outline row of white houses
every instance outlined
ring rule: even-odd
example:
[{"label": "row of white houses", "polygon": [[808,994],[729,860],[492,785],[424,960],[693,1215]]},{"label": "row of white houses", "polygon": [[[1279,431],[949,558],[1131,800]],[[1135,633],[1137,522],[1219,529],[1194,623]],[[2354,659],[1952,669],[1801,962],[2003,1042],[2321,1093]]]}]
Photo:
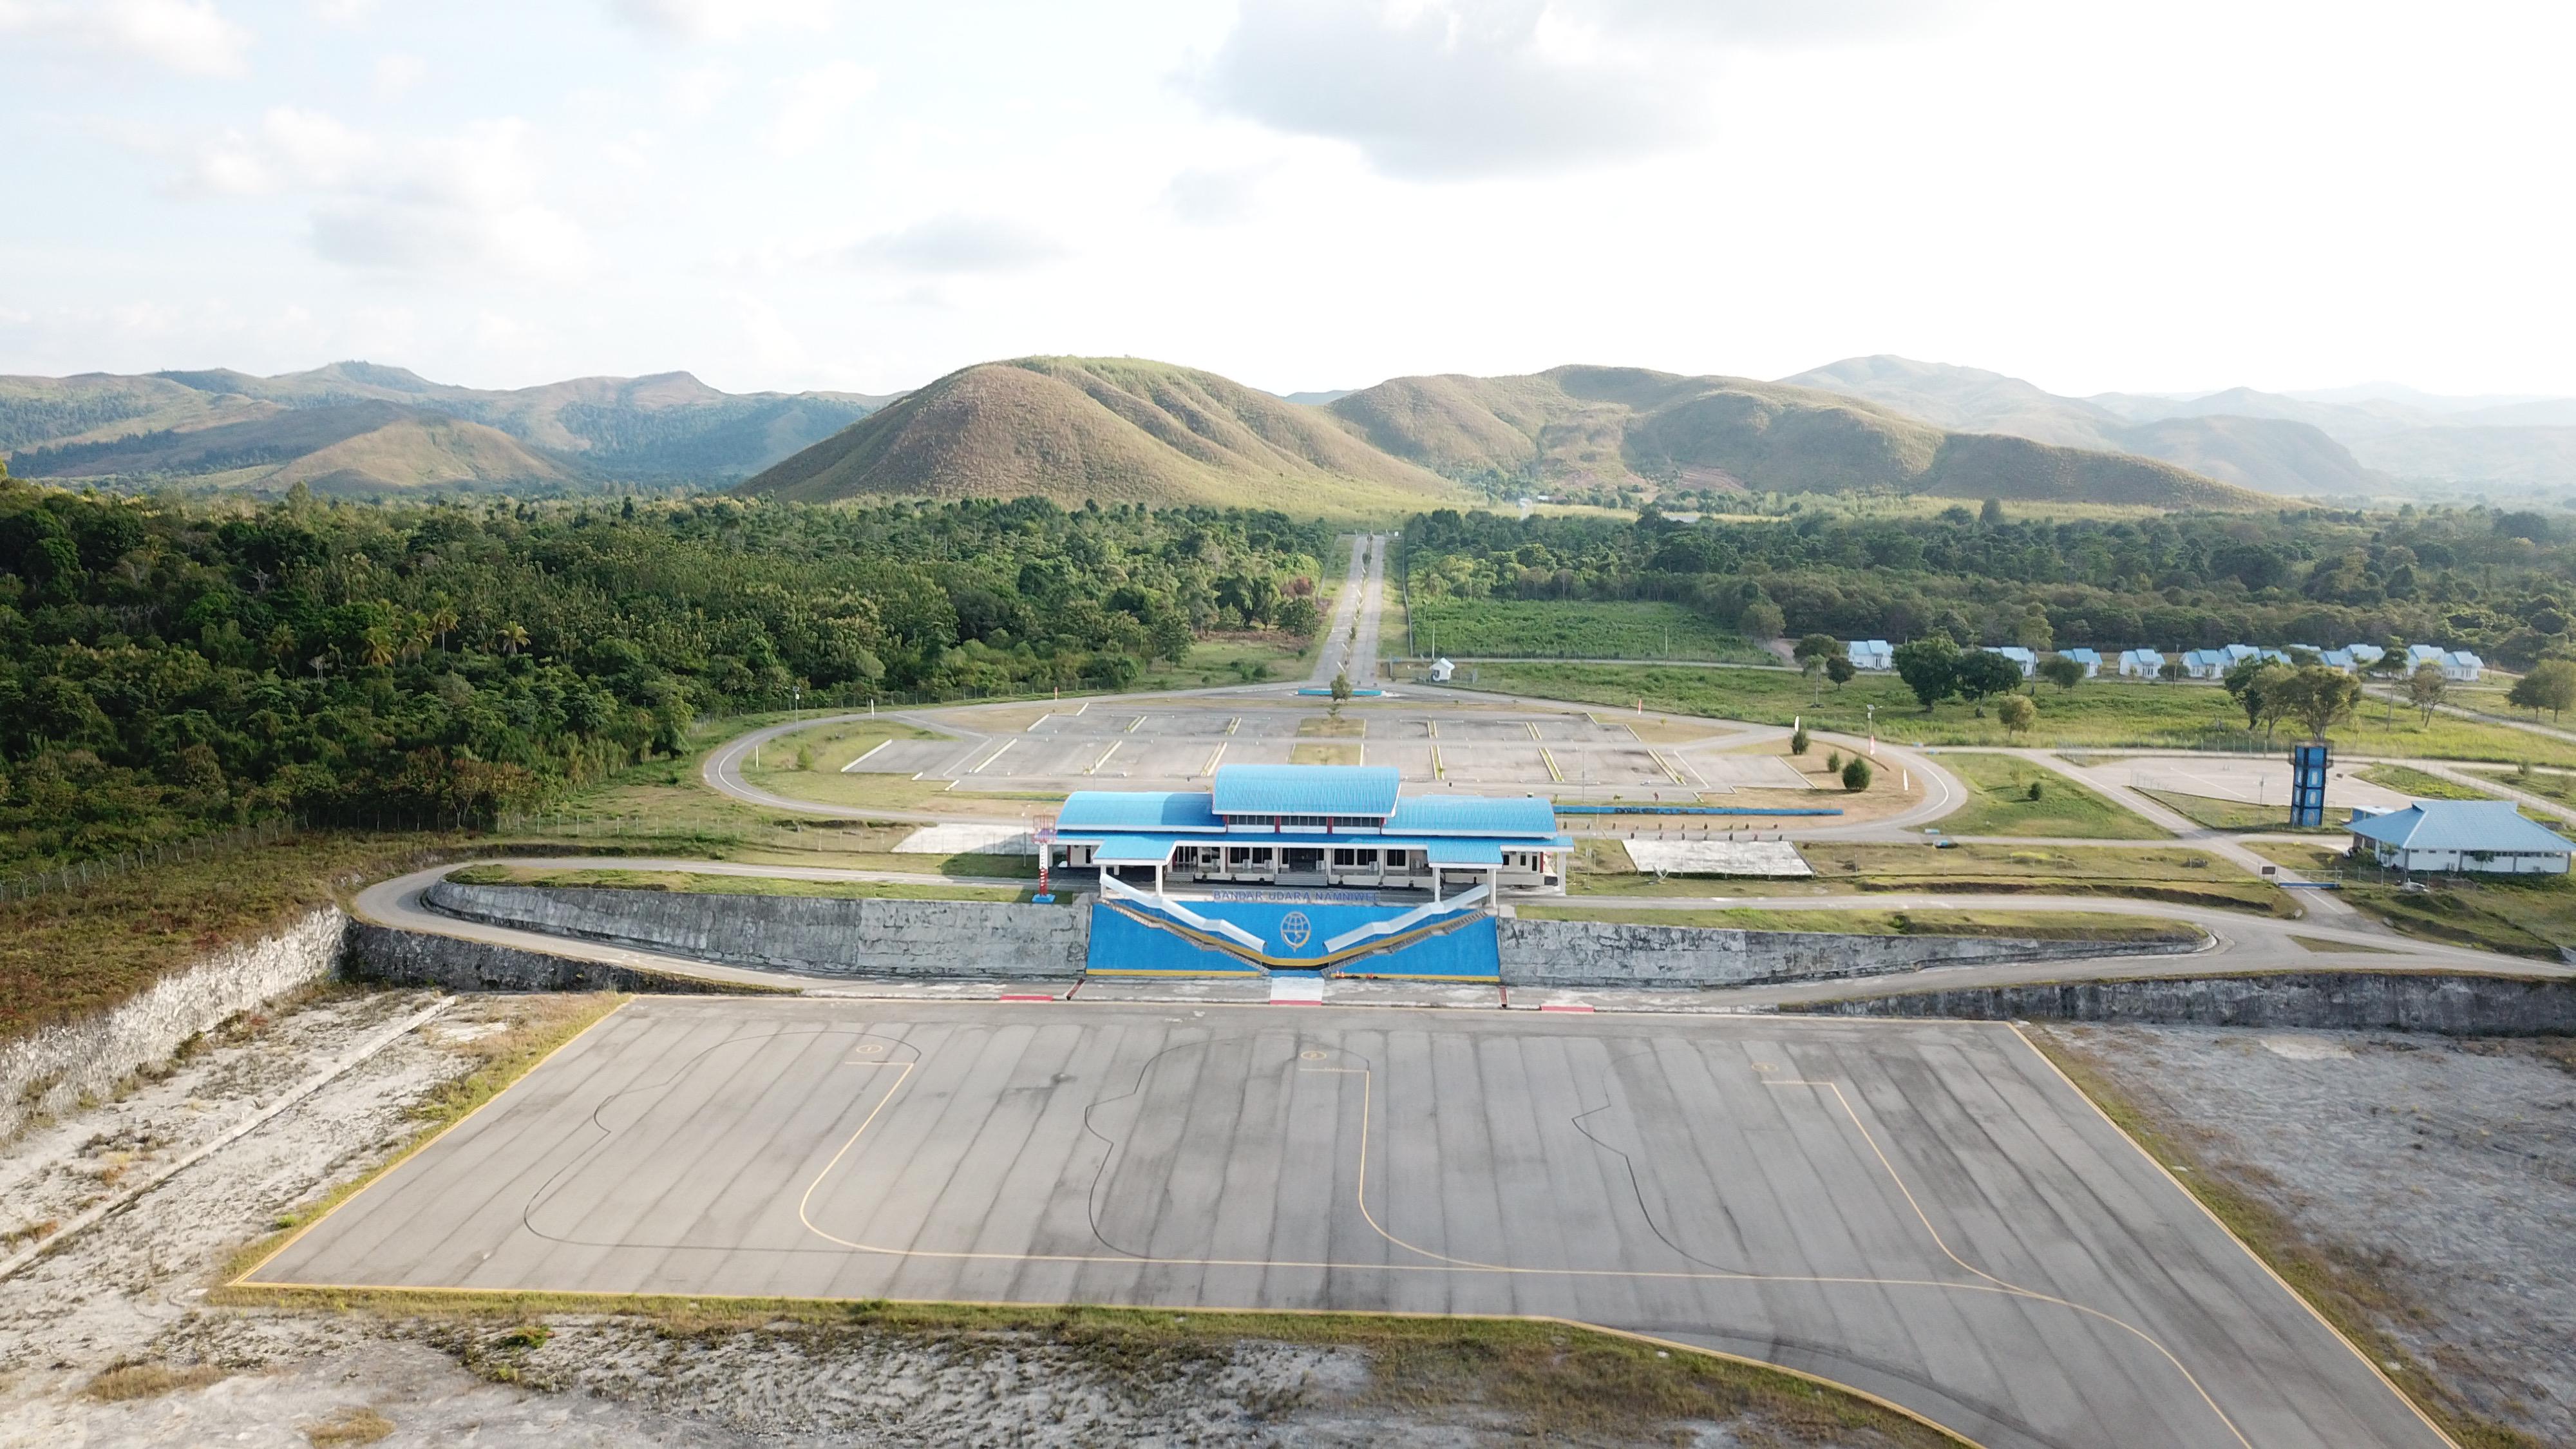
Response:
[{"label": "row of white houses", "polygon": [[[2187,679],[2218,679],[2243,662],[2257,658],[2291,665],[2295,654],[2311,654],[2327,666],[2352,675],[2383,660],[2386,652],[2375,645],[2357,644],[2331,650],[2296,644],[2283,649],[2234,644],[2217,648],[2186,651],[2177,656]],[[2130,649],[2107,661],[2093,648],[2077,647],[2055,651],[2057,656],[2080,662],[2088,679],[2109,666],[2122,678],[2162,678],[2169,656],[2153,649]],[[2409,646],[2405,672],[2410,674],[2427,663],[2437,666],[2447,680],[2466,682],[2480,680],[2485,665],[2479,656],[2466,650],[2446,651],[2430,645]],[[1893,668],[1893,646],[1886,640],[1854,640],[1847,645],[1847,659],[1856,669],[1885,671]],[[2041,655],[2022,646],[1989,646],[1987,650],[2015,661],[2026,679],[2036,674]]]}]

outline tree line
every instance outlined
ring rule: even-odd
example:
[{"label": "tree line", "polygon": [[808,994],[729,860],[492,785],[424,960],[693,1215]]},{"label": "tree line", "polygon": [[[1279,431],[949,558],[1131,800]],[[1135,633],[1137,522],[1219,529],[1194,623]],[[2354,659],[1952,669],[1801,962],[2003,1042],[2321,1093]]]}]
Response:
[{"label": "tree line", "polygon": [[699,716],[788,705],[1125,687],[1155,660],[1177,661],[1211,631],[1313,631],[1315,579],[1334,543],[1331,528],[1269,512],[1121,507],[1068,510],[1042,499],[844,508],[729,499],[359,505],[295,498],[268,505],[81,494],[9,480],[0,469],[0,868],[95,857],[282,814],[482,818],[638,760],[680,750]]},{"label": "tree line", "polygon": [[2134,519],[2053,521],[1990,505],[1893,518],[1820,506],[1771,517],[1676,520],[1650,510],[1638,519],[1437,511],[1415,516],[1404,529],[1406,581],[1416,598],[1673,599],[1753,638],[1821,634],[1903,642],[1939,633],[1963,649],[1991,646],[2193,649],[2245,642],[2264,646],[2429,643],[2471,649],[2510,669],[2576,653],[2576,522],[2542,513],[2407,506],[2390,515],[2291,507],[2269,515],[2179,513]]}]

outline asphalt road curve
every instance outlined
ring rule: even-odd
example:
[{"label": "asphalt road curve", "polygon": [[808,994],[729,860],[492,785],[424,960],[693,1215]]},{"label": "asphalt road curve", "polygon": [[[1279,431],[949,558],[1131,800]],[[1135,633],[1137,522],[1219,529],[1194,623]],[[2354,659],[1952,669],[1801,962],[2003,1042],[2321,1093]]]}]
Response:
[{"label": "asphalt road curve", "polygon": [[1442,1011],[889,1003],[648,998],[629,1004],[254,1269],[253,1283],[1532,1315],[1588,1322],[1776,1363],[1878,1394],[1986,1446],[2437,1447],[2444,1441],[2371,1369],[2008,1027],[1993,1024],[1535,1015]]}]

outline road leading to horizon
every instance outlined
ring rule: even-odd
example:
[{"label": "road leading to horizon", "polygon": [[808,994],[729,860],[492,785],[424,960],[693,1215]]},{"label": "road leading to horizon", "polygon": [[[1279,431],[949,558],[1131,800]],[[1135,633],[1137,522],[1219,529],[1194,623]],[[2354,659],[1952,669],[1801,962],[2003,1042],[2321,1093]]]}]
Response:
[{"label": "road leading to horizon", "polygon": [[1346,670],[1354,687],[1367,687],[1374,677],[1383,604],[1384,567],[1389,536],[1365,534],[1353,540],[1350,565],[1309,684],[1315,687],[1328,687],[1336,674]]}]

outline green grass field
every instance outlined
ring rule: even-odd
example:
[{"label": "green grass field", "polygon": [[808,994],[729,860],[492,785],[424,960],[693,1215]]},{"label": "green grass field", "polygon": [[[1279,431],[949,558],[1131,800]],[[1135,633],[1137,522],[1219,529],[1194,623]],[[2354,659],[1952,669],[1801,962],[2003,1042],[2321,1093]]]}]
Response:
[{"label": "green grass field", "polygon": [[[2167,832],[2058,772],[2016,756],[1969,753],[1943,753],[1938,762],[1961,780],[1970,792],[1967,804],[1938,823],[1950,835],[2155,839],[2167,838]],[[2034,781],[2041,786],[2041,799],[2029,799],[2029,790]]]},{"label": "green grass field", "polygon": [[[2089,681],[2068,692],[2040,684],[2036,725],[2016,739],[1986,709],[1951,700],[1927,714],[1893,675],[1865,675],[1846,686],[1817,688],[1792,672],[1675,665],[1522,662],[1480,665],[1477,688],[1568,701],[1628,706],[1641,698],[1649,710],[1781,725],[1801,716],[1813,728],[1859,735],[1874,727],[1883,739],[1932,745],[2032,745],[2044,747],[2181,747],[2243,750],[2285,758],[2291,741],[2279,732],[2268,746],[2244,729],[2243,717],[2222,689],[2204,684]],[[2358,721],[2337,727],[2328,737],[2339,755],[2380,755],[2576,767],[2576,742],[2487,722],[2438,715],[2429,724],[2410,711],[2371,701]]]},{"label": "green grass field", "polygon": [[2160,901],[2289,917],[2297,907],[2283,891],[2219,857],[2191,846],[2035,846],[1966,841],[1942,850],[1926,843],[1810,842],[1798,847],[1815,874],[1812,878],[1775,879],[1656,876],[1638,871],[1617,839],[1578,838],[1568,889],[1574,897],[1712,899],[1900,893],[2073,895]]},{"label": "green grass field", "polygon": [[2369,767],[2359,772],[2359,778],[2422,799],[2449,800],[2487,800],[2498,798],[2492,794],[2401,765],[2381,764]]},{"label": "green grass field", "polygon": [[2255,832],[2330,831],[2339,833],[2345,828],[2344,811],[2328,811],[2329,825],[2317,827],[2291,827],[2288,822],[2288,806],[2284,803],[2261,805],[2161,790],[2141,789],[2137,792],[2201,825],[2217,830]]},{"label": "green grass field", "polygon": [[[1539,601],[1484,599],[1416,598],[1410,606],[1414,648],[1426,656],[1525,657],[1640,660],[1676,659],[1776,665],[1767,650],[1677,604],[1659,601]],[[1385,635],[1383,648],[1396,649],[1400,635]]]},{"label": "green grass field", "polygon": [[[895,881],[839,881],[727,875],[674,870],[657,871],[604,868],[567,869],[489,862],[463,867],[449,873],[446,879],[462,884],[637,890],[644,891],[850,899],[1028,901],[1034,889],[964,884],[942,885]],[[990,874],[1000,862],[990,857],[958,856],[946,860],[966,863],[956,874]]]},{"label": "green grass field", "polygon": [[1529,905],[1516,908],[1519,917],[1736,930],[1874,935],[2015,936],[2055,940],[2166,941],[2200,939],[2203,933],[2190,925],[2111,913],[1932,910],[1899,911],[1730,908],[1692,909],[1565,905]]}]

